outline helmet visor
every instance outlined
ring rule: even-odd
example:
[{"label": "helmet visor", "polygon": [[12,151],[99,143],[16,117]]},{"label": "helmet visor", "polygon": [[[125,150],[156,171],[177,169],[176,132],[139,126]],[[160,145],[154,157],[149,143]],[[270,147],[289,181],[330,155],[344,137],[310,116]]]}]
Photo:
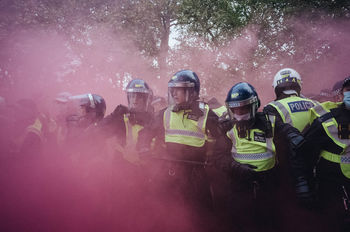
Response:
[{"label": "helmet visor", "polygon": [[191,89],[193,89],[194,88],[182,87],[169,87],[168,90],[169,100],[169,104],[172,105],[181,105],[189,102],[189,97]]},{"label": "helmet visor", "polygon": [[244,106],[229,108],[229,114],[232,120],[236,121],[240,121],[249,120],[251,118],[252,106],[253,105],[242,105]]},{"label": "helmet visor", "polygon": [[92,94],[89,93],[89,94],[78,95],[69,97],[70,102],[78,106],[85,106],[93,108],[95,108],[95,103]]},{"label": "helmet visor", "polygon": [[133,112],[146,112],[148,108],[148,103],[149,103],[148,99],[149,95],[148,93],[138,92],[128,92],[127,94],[129,110]]},{"label": "helmet visor", "polygon": [[187,81],[185,83],[185,81],[183,82],[169,82],[168,85],[169,88],[176,87],[189,88],[193,88],[195,87],[195,83]]},{"label": "helmet visor", "polygon": [[258,101],[257,96],[253,96],[253,97],[243,100],[239,101],[232,101],[226,102],[227,108],[232,108],[241,107],[243,106],[252,104]]}]

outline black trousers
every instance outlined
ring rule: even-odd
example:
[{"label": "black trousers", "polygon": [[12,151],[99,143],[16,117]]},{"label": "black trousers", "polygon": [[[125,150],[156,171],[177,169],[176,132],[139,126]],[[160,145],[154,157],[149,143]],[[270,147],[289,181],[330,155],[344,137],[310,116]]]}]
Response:
[{"label": "black trousers", "polygon": [[276,203],[276,196],[278,188],[278,182],[275,173],[275,169],[263,172],[257,172],[252,175],[246,176],[232,176],[231,185],[230,209],[231,225],[234,230],[241,231],[278,231],[280,221],[278,210],[280,209]]}]

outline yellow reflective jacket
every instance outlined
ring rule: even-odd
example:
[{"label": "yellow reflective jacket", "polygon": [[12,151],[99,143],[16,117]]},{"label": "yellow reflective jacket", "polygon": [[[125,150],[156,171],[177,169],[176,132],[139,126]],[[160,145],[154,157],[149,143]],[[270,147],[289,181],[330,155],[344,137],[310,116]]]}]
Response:
[{"label": "yellow reflective jacket", "polygon": [[181,110],[177,112],[173,112],[169,106],[165,111],[163,117],[164,126],[165,130],[165,142],[176,143],[196,147],[203,147],[207,139],[206,128],[206,124],[208,116],[209,109],[208,104],[200,103],[200,108],[203,113],[203,115],[197,119],[191,119],[187,117],[190,110]]},{"label": "yellow reflective jacket", "polygon": [[276,109],[281,117],[283,122],[291,125],[301,131],[307,126],[309,121],[309,117],[308,110],[313,107],[319,104],[319,103],[306,98],[302,98],[297,96],[291,96],[286,98],[271,102],[271,103],[268,104],[270,105]]},{"label": "yellow reflective jacket", "polygon": [[[267,138],[265,132],[259,129],[254,128],[249,130],[249,136],[242,138],[239,137],[236,125],[228,132],[227,131],[227,136],[231,139],[232,143],[232,148],[231,152],[234,159],[239,162],[245,164],[249,164],[253,165],[258,168],[253,171],[264,171],[272,169],[275,165],[276,161],[275,146],[273,140],[273,135],[271,138]],[[271,121],[272,131],[274,131],[275,125],[275,116],[269,116],[269,120]]]}]

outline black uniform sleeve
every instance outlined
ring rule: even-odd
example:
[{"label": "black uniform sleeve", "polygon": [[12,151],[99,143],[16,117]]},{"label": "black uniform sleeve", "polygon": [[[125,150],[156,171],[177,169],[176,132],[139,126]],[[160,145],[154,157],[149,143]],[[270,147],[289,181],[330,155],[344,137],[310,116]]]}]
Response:
[{"label": "black uniform sleeve", "polygon": [[340,153],[343,149],[336,144],[335,144],[333,140],[328,136],[322,125],[322,123],[320,119],[316,119],[311,125],[309,129],[304,133],[305,141],[305,143],[301,150],[300,148],[300,153],[306,157],[306,160],[311,169],[315,166],[320,154],[321,150],[325,150],[336,153]]},{"label": "black uniform sleeve", "polygon": [[266,105],[263,109],[263,111],[265,114],[277,116],[275,117],[279,119],[278,120],[282,121],[283,123],[283,121],[279,113],[276,109],[276,108],[268,104],[269,105]]},{"label": "black uniform sleeve", "polygon": [[217,138],[221,136],[222,134],[222,130],[220,129],[219,118],[214,112],[210,109],[208,113],[208,117],[207,121],[206,126],[208,133],[209,133],[215,138]]},{"label": "black uniform sleeve", "polygon": [[106,137],[118,136],[119,137],[124,137],[123,135],[126,129],[125,130],[125,125],[123,117],[123,115],[127,113],[128,111],[127,107],[122,105],[118,105],[112,113],[104,118],[99,122],[97,126],[99,133],[100,133]]},{"label": "black uniform sleeve", "polygon": [[[287,123],[283,123],[278,117],[276,117],[275,126],[274,138],[274,142],[276,146],[276,149],[278,149],[282,146],[286,145],[288,149],[281,149],[288,152],[288,156],[286,159],[289,160],[289,166],[291,170],[291,174],[293,175],[293,179],[296,179],[301,176],[305,177],[310,174],[307,173],[308,167],[307,169],[307,164],[303,155],[300,151],[301,147],[305,144],[305,140],[302,134],[294,127]],[[279,154],[282,155],[287,155],[285,154]]]},{"label": "black uniform sleeve", "polygon": [[165,133],[163,123],[164,111],[167,109],[163,109],[157,113],[152,121],[143,128],[144,129],[139,132],[138,138],[138,142],[137,146],[139,151],[144,152],[149,152],[151,149],[151,144],[153,139],[157,140],[156,141],[156,146],[160,146],[164,141]]},{"label": "black uniform sleeve", "polygon": [[220,136],[216,138],[216,142],[214,147],[214,151],[212,157],[210,157],[210,162],[217,168],[225,172],[229,172],[231,170],[231,166],[233,159],[231,155],[232,143],[232,141],[225,135],[227,134],[220,134]]}]

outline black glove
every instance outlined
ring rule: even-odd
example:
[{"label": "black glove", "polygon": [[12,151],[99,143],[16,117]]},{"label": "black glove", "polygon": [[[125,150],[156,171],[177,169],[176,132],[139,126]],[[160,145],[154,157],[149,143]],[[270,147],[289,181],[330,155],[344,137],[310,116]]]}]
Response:
[{"label": "black glove", "polygon": [[312,191],[310,186],[308,182],[304,176],[298,176],[296,180],[296,186],[295,184],[296,195],[298,200],[300,204],[304,206],[304,207],[311,208],[313,207],[315,203],[315,199],[314,192]]},{"label": "black glove", "polygon": [[232,169],[233,173],[243,177],[244,176],[249,177],[253,175],[256,171],[253,170],[258,168],[257,167],[253,165],[249,164],[244,164],[240,163],[233,159],[232,163],[231,164]]},{"label": "black glove", "polygon": [[118,105],[114,110],[112,113],[112,115],[118,117],[120,115],[122,115],[128,113],[128,109],[127,107],[122,105]]}]

